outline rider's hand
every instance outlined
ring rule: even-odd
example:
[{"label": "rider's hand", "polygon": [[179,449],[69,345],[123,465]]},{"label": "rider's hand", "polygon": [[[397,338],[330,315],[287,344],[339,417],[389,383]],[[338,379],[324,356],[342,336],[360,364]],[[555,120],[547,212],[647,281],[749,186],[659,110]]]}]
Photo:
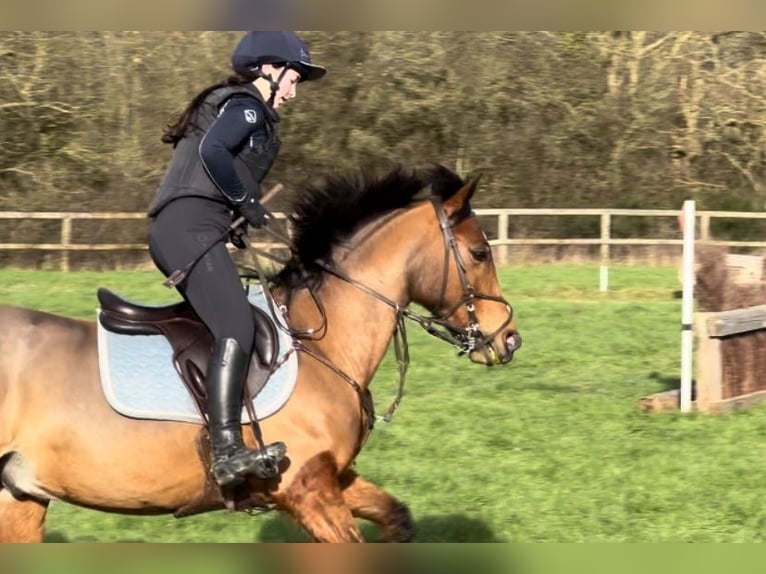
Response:
[{"label": "rider's hand", "polygon": [[232,244],[239,249],[246,249],[247,247],[246,241],[247,235],[247,228],[248,224],[244,222],[242,224],[233,229],[229,233],[229,239]]},{"label": "rider's hand", "polygon": [[244,203],[238,206],[238,209],[241,214],[253,228],[259,228],[265,225],[272,216],[272,215],[256,198],[248,197]]}]

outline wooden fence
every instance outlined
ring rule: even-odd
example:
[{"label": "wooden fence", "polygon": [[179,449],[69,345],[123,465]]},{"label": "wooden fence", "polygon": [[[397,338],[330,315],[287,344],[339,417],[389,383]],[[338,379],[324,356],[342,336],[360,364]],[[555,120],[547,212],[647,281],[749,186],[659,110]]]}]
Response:
[{"label": "wooden fence", "polygon": [[[696,396],[697,410],[708,411],[726,411],[735,410],[766,399],[766,390],[756,390],[739,395],[724,397],[724,391],[726,384],[722,353],[722,344],[725,339],[737,335],[751,334],[766,328],[766,304],[714,313],[695,313],[695,328],[698,338],[697,361],[698,365],[697,374]],[[760,350],[752,344],[748,351],[759,353]],[[747,369],[746,364],[741,364],[740,369]],[[754,375],[760,378],[761,372]]]},{"label": "wooden fence", "polygon": [[[762,304],[728,310],[712,312],[694,312],[693,317],[693,332],[696,349],[693,410],[707,412],[727,412],[743,408],[754,403],[766,401],[766,390],[762,380],[764,345],[766,341],[766,305]],[[745,288],[745,292],[751,294],[760,292],[764,279],[764,257],[733,254],[727,253],[725,257],[727,289]],[[640,398],[640,406],[648,411],[677,410],[680,404],[680,389],[672,389]]]},{"label": "wooden fence", "polygon": [[[496,219],[491,241],[498,264],[506,264],[510,259],[510,249],[514,246],[598,246],[600,262],[602,267],[602,290],[606,290],[604,272],[609,266],[612,246],[679,246],[683,245],[680,230],[677,238],[657,237],[613,237],[613,218],[620,216],[647,218],[678,218],[680,211],[672,210],[594,209],[562,209],[552,208],[538,209],[514,208],[508,209],[495,208],[474,210],[485,222],[488,217]],[[69,253],[80,251],[147,250],[145,243],[72,243],[73,225],[80,220],[147,220],[144,212],[31,212],[9,211],[0,213],[0,220],[26,220],[31,219],[60,221],[60,234],[58,243],[0,243],[0,251],[40,250],[61,252],[61,270],[69,270]],[[599,237],[555,238],[515,237],[510,233],[512,218],[542,217],[540,216],[574,217],[600,217],[600,233]],[[709,243],[731,247],[766,248],[766,241],[716,241],[711,236],[711,223],[715,218],[734,219],[766,219],[766,213],[715,211],[698,211],[698,238]],[[263,248],[280,248],[278,244],[265,242],[258,245]]]},{"label": "wooden fence", "polygon": [[[723,358],[722,345],[733,336],[752,335],[766,328],[766,304],[751,307],[719,312],[694,313],[694,332],[697,346],[696,357],[695,398],[693,404],[693,410],[705,412],[728,412],[766,401],[766,391],[761,388],[740,394],[725,392],[731,385],[731,381],[727,379]],[[640,398],[640,405],[643,410],[656,412],[667,410],[677,410],[679,406],[679,389],[674,389]],[[752,357],[739,357],[740,362],[733,366],[738,377],[761,377],[759,372],[742,372],[748,369],[747,364]],[[746,351],[753,354],[760,354],[762,350],[754,339],[746,347]]]}]

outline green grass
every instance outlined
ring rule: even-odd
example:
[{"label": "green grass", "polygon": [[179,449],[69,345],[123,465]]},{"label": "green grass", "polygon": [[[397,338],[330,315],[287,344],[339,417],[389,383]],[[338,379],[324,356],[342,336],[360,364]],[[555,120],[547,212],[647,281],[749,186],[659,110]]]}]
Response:
[{"label": "green grass", "polygon": [[[487,369],[458,358],[450,347],[411,327],[410,332],[412,362],[406,396],[392,423],[378,425],[358,460],[357,470],[410,504],[418,526],[418,542],[557,541],[763,541],[766,537],[766,510],[759,504],[766,496],[766,484],[761,475],[766,449],[766,406],[728,415],[664,413],[646,414],[637,409],[640,396],[679,386],[680,301],[672,295],[679,288],[675,268],[617,267],[610,270],[611,293],[599,294],[597,266],[560,266],[505,268],[501,273],[505,293],[515,308],[524,344],[512,366]],[[54,502],[49,513],[47,539],[75,541],[304,541],[301,532],[285,518],[272,514],[258,517],[220,512],[178,520],[168,517],[139,518],[106,514]],[[76,273],[0,272],[0,301],[84,317],[94,317],[96,286],[105,285],[135,299],[151,303],[176,299],[173,292],[162,288],[160,275],[152,273]],[[395,390],[396,370],[390,357],[385,360],[372,386],[379,410],[386,407]],[[364,528],[374,538],[374,528]]]}]

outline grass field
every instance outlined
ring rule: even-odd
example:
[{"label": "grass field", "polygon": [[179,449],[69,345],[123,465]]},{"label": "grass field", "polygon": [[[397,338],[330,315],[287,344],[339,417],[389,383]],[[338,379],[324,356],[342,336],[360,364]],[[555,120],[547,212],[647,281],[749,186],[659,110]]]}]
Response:
[{"label": "grass field", "polygon": [[[505,294],[515,307],[524,345],[511,366],[489,370],[457,358],[450,347],[411,328],[411,366],[407,394],[392,424],[379,424],[358,460],[358,470],[408,503],[417,521],[417,542],[714,541],[762,541],[766,536],[766,511],[759,501],[766,497],[766,482],[763,477],[766,430],[765,406],[729,415],[645,414],[637,408],[640,396],[679,386],[680,301],[672,296],[678,288],[676,268],[616,267],[610,274],[611,293],[598,294],[598,267],[585,265],[506,268],[501,273]],[[178,520],[168,517],[141,518],[105,514],[53,502],[49,515],[47,541],[240,541],[302,541],[304,535],[286,519],[272,513],[258,517],[220,512]],[[0,301],[81,317],[94,317],[96,286],[106,285],[134,299],[150,303],[175,300],[155,273],[73,273],[4,271],[0,273]],[[380,408],[386,407],[395,387],[396,373],[389,357],[371,387]],[[374,540],[375,530],[368,527],[365,532]]]}]

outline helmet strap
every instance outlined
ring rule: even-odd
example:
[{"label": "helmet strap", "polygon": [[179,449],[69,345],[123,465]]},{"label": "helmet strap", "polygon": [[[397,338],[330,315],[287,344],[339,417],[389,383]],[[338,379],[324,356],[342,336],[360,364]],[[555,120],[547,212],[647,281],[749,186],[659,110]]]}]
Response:
[{"label": "helmet strap", "polygon": [[274,106],[275,98],[281,83],[288,69],[288,65],[284,65],[276,81],[273,78],[271,74],[266,74],[259,68],[251,69],[256,76],[265,80],[269,83],[270,89],[270,96],[266,102],[272,107]]}]

